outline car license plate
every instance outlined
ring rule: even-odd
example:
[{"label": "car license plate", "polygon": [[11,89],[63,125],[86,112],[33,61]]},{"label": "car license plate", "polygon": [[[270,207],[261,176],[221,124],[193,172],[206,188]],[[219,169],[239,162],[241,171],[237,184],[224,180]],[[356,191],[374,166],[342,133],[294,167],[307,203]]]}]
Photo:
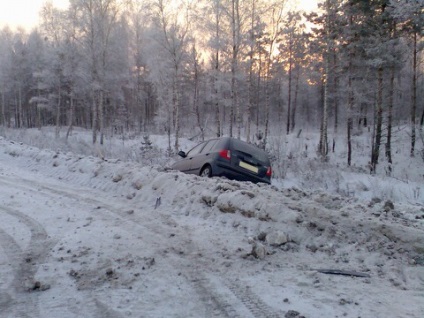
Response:
[{"label": "car license plate", "polygon": [[240,161],[239,165],[244,168],[248,170],[257,174],[258,172],[258,167],[253,166],[245,162],[241,161]]}]

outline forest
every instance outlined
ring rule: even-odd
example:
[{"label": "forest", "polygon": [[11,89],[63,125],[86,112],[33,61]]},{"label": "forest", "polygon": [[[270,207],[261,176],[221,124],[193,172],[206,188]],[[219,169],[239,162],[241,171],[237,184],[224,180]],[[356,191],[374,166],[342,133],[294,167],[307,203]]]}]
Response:
[{"label": "forest", "polygon": [[215,136],[232,136],[261,144],[266,149],[269,136],[285,134],[301,134],[303,129],[315,129],[320,136],[317,152],[324,160],[338,145],[334,136],[346,136],[340,141],[347,145],[347,165],[351,165],[353,148],[352,136],[365,130],[372,133],[370,161],[370,172],[374,172],[380,157],[384,155],[390,164],[393,156],[391,146],[394,127],[405,126],[410,136],[410,156],[424,155],[418,141],[423,141],[424,113],[424,0],[322,0],[315,12],[303,11],[293,0],[70,0],[68,9],[59,9],[47,2],[41,10],[39,25],[30,31],[5,27],[0,32],[0,126],[18,129],[56,126],[56,138],[63,132],[67,138],[75,126],[92,130],[92,143],[102,144],[109,135],[144,135],[153,133],[167,135],[169,154],[177,152],[181,136],[203,138]]}]

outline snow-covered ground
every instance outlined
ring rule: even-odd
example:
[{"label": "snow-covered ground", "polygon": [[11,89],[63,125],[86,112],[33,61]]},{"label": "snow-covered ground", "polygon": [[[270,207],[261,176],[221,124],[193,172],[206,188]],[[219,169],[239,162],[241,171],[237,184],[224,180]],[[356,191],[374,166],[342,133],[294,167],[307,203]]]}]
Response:
[{"label": "snow-covered ground", "polygon": [[[320,165],[312,156],[313,150],[303,145],[310,139],[287,141],[279,168],[286,178],[274,181],[272,185],[256,185],[217,178],[207,179],[165,170],[168,163],[162,154],[166,146],[160,136],[151,136],[154,150],[140,151],[140,140],[109,141],[108,147],[95,150],[90,157],[85,150],[92,148],[84,131],[74,133],[81,151],[31,133],[34,142],[20,143],[17,138],[0,138],[0,317],[267,317],[424,317],[424,206],[420,165],[400,162],[396,169],[402,171],[396,177],[372,176],[362,173],[363,163],[358,162],[356,167],[335,171]],[[309,165],[296,168],[303,157]],[[189,147],[196,143],[186,140],[182,147]],[[38,138],[46,144],[35,148]],[[126,154],[126,158],[117,159],[117,153]],[[303,150],[291,154],[290,147]],[[401,177],[408,171],[410,178]],[[107,149],[119,149],[108,154]]]}]

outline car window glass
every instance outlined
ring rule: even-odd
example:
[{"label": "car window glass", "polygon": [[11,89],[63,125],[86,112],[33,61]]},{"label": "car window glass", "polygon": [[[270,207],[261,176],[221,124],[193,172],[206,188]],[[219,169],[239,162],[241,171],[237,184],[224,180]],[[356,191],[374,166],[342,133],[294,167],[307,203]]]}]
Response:
[{"label": "car window glass", "polygon": [[209,153],[216,143],[218,141],[215,139],[216,140],[211,140],[207,142],[206,146],[203,148],[202,153]]},{"label": "car window glass", "polygon": [[200,153],[200,152],[205,145],[205,142],[204,142],[200,144],[191,149],[187,154],[187,156],[192,156],[197,154]]},{"label": "car window glass", "polygon": [[225,139],[217,139],[217,142],[214,144],[213,149],[215,151],[224,149],[226,147],[226,143],[229,141]]}]

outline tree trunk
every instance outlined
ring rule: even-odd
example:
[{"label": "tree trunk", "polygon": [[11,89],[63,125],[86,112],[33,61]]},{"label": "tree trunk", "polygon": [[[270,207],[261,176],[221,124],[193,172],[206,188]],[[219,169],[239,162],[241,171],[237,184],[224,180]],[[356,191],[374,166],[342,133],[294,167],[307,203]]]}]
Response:
[{"label": "tree trunk", "polygon": [[6,115],[5,108],[5,95],[3,91],[2,90],[1,97],[1,120],[0,125],[5,126],[6,122],[6,117],[5,113]]},{"label": "tree trunk", "polygon": [[249,77],[248,100],[247,112],[246,133],[246,139],[249,144],[250,141],[251,127],[252,111],[253,105],[254,83],[253,85],[254,76],[253,78],[254,72],[253,68],[254,64],[254,57],[255,37],[254,32],[255,20],[256,12],[255,1],[252,1],[251,19],[250,22],[251,22],[250,29],[251,27],[250,36],[250,41],[249,64]]},{"label": "tree trunk", "polygon": [[325,78],[324,76],[323,108],[321,118],[320,134],[319,147],[318,146],[319,153],[323,159],[327,156],[328,152],[328,116],[329,94],[329,80],[330,76],[329,61],[328,50],[325,59]]},{"label": "tree trunk", "polygon": [[411,112],[411,144],[410,157],[414,157],[415,150],[416,134],[416,117],[417,95],[417,32],[418,31],[414,30],[413,39],[413,68],[412,77]]},{"label": "tree trunk", "polygon": [[167,112],[167,125],[165,128],[167,133],[168,139],[168,155],[171,155],[172,153],[171,140],[171,130],[172,120],[171,107],[169,102],[166,102]]},{"label": "tree trunk", "polygon": [[179,148],[179,143],[180,125],[180,99],[179,90],[177,86],[176,96],[176,100],[175,119],[175,141],[174,146],[175,152],[178,152]]},{"label": "tree trunk", "polygon": [[257,80],[257,92],[255,97],[256,115],[256,136],[260,135],[259,134],[259,107],[259,103],[261,99],[261,94],[260,96],[261,88],[261,84],[262,64],[262,55],[260,52],[259,55],[258,65],[259,65]]},{"label": "tree trunk", "polygon": [[[355,103],[355,98],[353,92],[353,85],[352,81],[353,77],[353,60],[355,56],[355,52],[354,47],[351,46],[349,49],[349,56],[348,79],[348,95],[347,118],[347,163],[349,167],[352,163],[352,139],[353,119],[352,115],[353,111],[353,107]],[[338,118],[338,106],[336,108],[336,118],[334,122],[334,133],[337,133],[338,121],[337,116]],[[349,18],[349,28],[353,28],[353,17],[350,13]],[[335,86],[338,86],[338,78],[339,77],[335,76],[334,83]],[[337,106],[338,101],[335,103]],[[352,45],[352,43],[349,44]]]},{"label": "tree trunk", "polygon": [[217,79],[219,68],[219,59],[218,61],[219,56],[219,52],[217,52],[216,55],[216,60],[214,80],[213,86],[214,84],[215,102],[215,110],[216,116],[215,118],[217,127],[216,128],[216,133],[217,137],[221,137],[221,122],[220,105],[218,95],[219,92],[218,87],[218,79]]},{"label": "tree trunk", "polygon": [[322,113],[320,131],[319,149],[319,153],[323,159],[326,157],[328,153],[328,134],[327,130],[328,122],[328,105],[329,101],[328,82],[328,66],[327,64],[326,71],[326,76],[324,84],[324,92],[323,109]]},{"label": "tree trunk", "polygon": [[360,109],[360,113],[358,123],[358,128],[364,127],[368,127],[368,113],[367,106],[365,103],[361,103]]},{"label": "tree trunk", "polygon": [[353,122],[352,113],[354,102],[354,97],[352,83],[353,70],[352,69],[352,57],[351,55],[349,63],[348,86],[348,102],[347,127],[347,131],[348,159],[348,166],[351,166],[352,152],[352,142],[351,138],[353,126]]},{"label": "tree trunk", "polygon": [[99,108],[98,110],[99,114],[99,124],[100,140],[100,144],[103,145],[104,143],[104,130],[105,122],[104,124],[105,118],[105,112],[104,97],[104,93],[103,89],[100,90],[99,103],[98,102]]},{"label": "tree trunk", "polygon": [[252,114],[253,102],[253,86],[254,88],[253,81],[253,72],[252,65],[249,72],[249,82],[248,101],[247,112],[246,131],[246,140],[249,144],[250,141],[251,127]]},{"label": "tree trunk", "polygon": [[[392,129],[393,114],[394,98],[394,91],[395,67],[393,64],[390,70],[390,87],[388,104],[387,127],[387,132],[386,149],[385,154],[386,152],[386,157],[389,163],[389,173],[391,173],[392,169],[392,153],[391,149]],[[392,37],[394,40],[396,36],[396,24],[394,22],[393,26],[393,30]],[[394,46],[393,49],[395,49]]]},{"label": "tree trunk", "polygon": [[18,128],[22,128],[23,126],[23,111],[22,94],[22,89],[20,84],[19,83],[18,94]]},{"label": "tree trunk", "polygon": [[98,108],[96,100],[96,93],[93,89],[92,104],[92,140],[94,145],[97,141],[98,115]]},{"label": "tree trunk", "polygon": [[[216,87],[215,92],[215,110],[216,116],[215,118],[217,127],[216,132],[217,137],[220,137],[221,135],[221,124],[220,105],[218,99],[218,90]],[[215,82],[215,87],[217,84],[215,80]]]},{"label": "tree trunk", "polygon": [[268,58],[265,82],[265,128],[262,146],[265,149],[268,137],[269,129],[270,106],[270,87],[269,89],[270,83],[270,74],[269,76],[270,68],[270,62],[271,64],[270,58]]},{"label": "tree trunk", "polygon": [[424,126],[424,108],[423,110],[420,121],[420,128],[421,130]]},{"label": "tree trunk", "polygon": [[297,71],[297,72],[295,80],[296,81],[295,88],[294,96],[293,105],[291,113],[291,124],[290,131],[293,132],[295,128],[295,122],[296,116],[297,104],[299,88],[300,69],[298,66]]},{"label": "tree trunk", "polygon": [[197,124],[200,130],[201,134],[201,140],[204,141],[204,128],[203,124],[201,120],[201,117],[199,105],[199,76],[198,63],[196,54],[197,54],[195,49],[193,50],[194,60],[194,84],[193,101],[194,111],[196,115]]},{"label": "tree trunk", "polygon": [[330,54],[332,50],[332,41],[330,37],[330,1],[326,0],[326,11],[327,15],[326,22],[326,50],[324,58],[325,60],[325,65],[324,88],[323,109],[321,121],[320,137],[319,146],[319,153],[323,159],[327,156],[328,152],[328,134],[327,130],[328,120],[329,93],[330,70]]},{"label": "tree trunk", "polygon": [[[236,114],[237,132],[237,138],[240,139],[241,137],[241,121],[242,123],[241,116],[241,106],[239,102],[237,91],[237,89],[235,91],[235,108]],[[235,86],[237,87],[237,85]]]},{"label": "tree trunk", "polygon": [[[339,82],[339,77],[336,70],[334,74],[334,82],[333,80],[334,86],[333,90],[334,108],[334,124],[333,145],[332,150],[333,154],[335,152],[336,144],[336,139],[338,134],[339,108],[338,88]],[[337,59],[336,52],[333,52],[333,61],[334,69],[337,69]]]},{"label": "tree trunk", "polygon": [[[218,95],[219,92],[218,87],[219,61],[220,63],[219,56],[219,52],[220,54],[219,48],[216,48],[215,55],[215,66],[214,64],[215,73],[213,76],[213,85],[215,96],[215,110],[216,116],[215,118],[217,127],[216,128],[216,133],[217,137],[220,137],[222,133],[221,128],[221,122],[220,105]],[[220,10],[219,6],[216,7],[215,18],[215,35],[216,39],[219,39],[220,33]]]},{"label": "tree trunk", "polygon": [[75,111],[74,100],[71,96],[70,101],[70,108],[68,120],[68,127],[66,135],[66,141],[67,141],[71,132],[73,128],[74,120],[74,113]]},{"label": "tree trunk", "polygon": [[237,54],[236,37],[236,16],[235,18],[236,10],[236,4],[237,0],[232,0],[231,17],[232,42],[232,49],[231,72],[231,101],[230,110],[229,129],[229,133],[230,137],[233,137],[233,121],[235,105],[235,88],[236,64],[235,66]]},{"label": "tree trunk", "polygon": [[383,104],[382,106],[383,100],[383,69],[381,66],[378,70],[378,79],[377,98],[375,116],[376,116],[375,133],[374,142],[372,147],[371,164],[371,173],[374,174],[376,173],[376,168],[378,163],[382,134],[382,126]]},{"label": "tree trunk", "polygon": [[[339,113],[339,101],[338,94],[339,78],[338,74],[335,74],[334,79],[334,132],[336,136],[337,134],[338,129]],[[334,61],[334,68],[337,68],[337,57],[335,51],[333,55]],[[350,63],[349,66],[351,67]],[[351,61],[348,62],[351,63]]]},{"label": "tree trunk", "polygon": [[291,102],[292,98],[291,93],[292,95],[292,88],[291,90],[292,84],[292,75],[293,61],[292,63],[293,55],[293,50],[292,46],[293,46],[292,42],[291,33],[290,32],[289,47],[289,57],[288,55],[289,60],[288,81],[288,90],[287,111],[287,117],[286,134],[290,134],[291,120]]},{"label": "tree trunk", "polygon": [[61,108],[61,82],[59,79],[58,97],[56,113],[56,120],[55,125],[56,123],[55,132],[55,138],[58,139],[60,135],[60,126]]},{"label": "tree trunk", "polygon": [[271,53],[269,53],[273,51],[273,41],[271,41],[269,51],[267,54],[266,66],[265,75],[265,79],[264,83],[265,87],[265,129],[264,136],[262,144],[262,147],[265,149],[268,139],[269,130],[270,106],[270,97],[271,91],[270,86],[272,82],[271,79],[272,57]]},{"label": "tree trunk", "polygon": [[391,165],[392,163],[391,140],[392,134],[392,120],[393,114],[394,92],[394,85],[395,71],[394,67],[391,67],[390,84],[390,88],[388,105],[387,124],[387,138],[385,147],[385,151],[386,157],[390,165],[389,166],[389,172],[393,171]]}]

